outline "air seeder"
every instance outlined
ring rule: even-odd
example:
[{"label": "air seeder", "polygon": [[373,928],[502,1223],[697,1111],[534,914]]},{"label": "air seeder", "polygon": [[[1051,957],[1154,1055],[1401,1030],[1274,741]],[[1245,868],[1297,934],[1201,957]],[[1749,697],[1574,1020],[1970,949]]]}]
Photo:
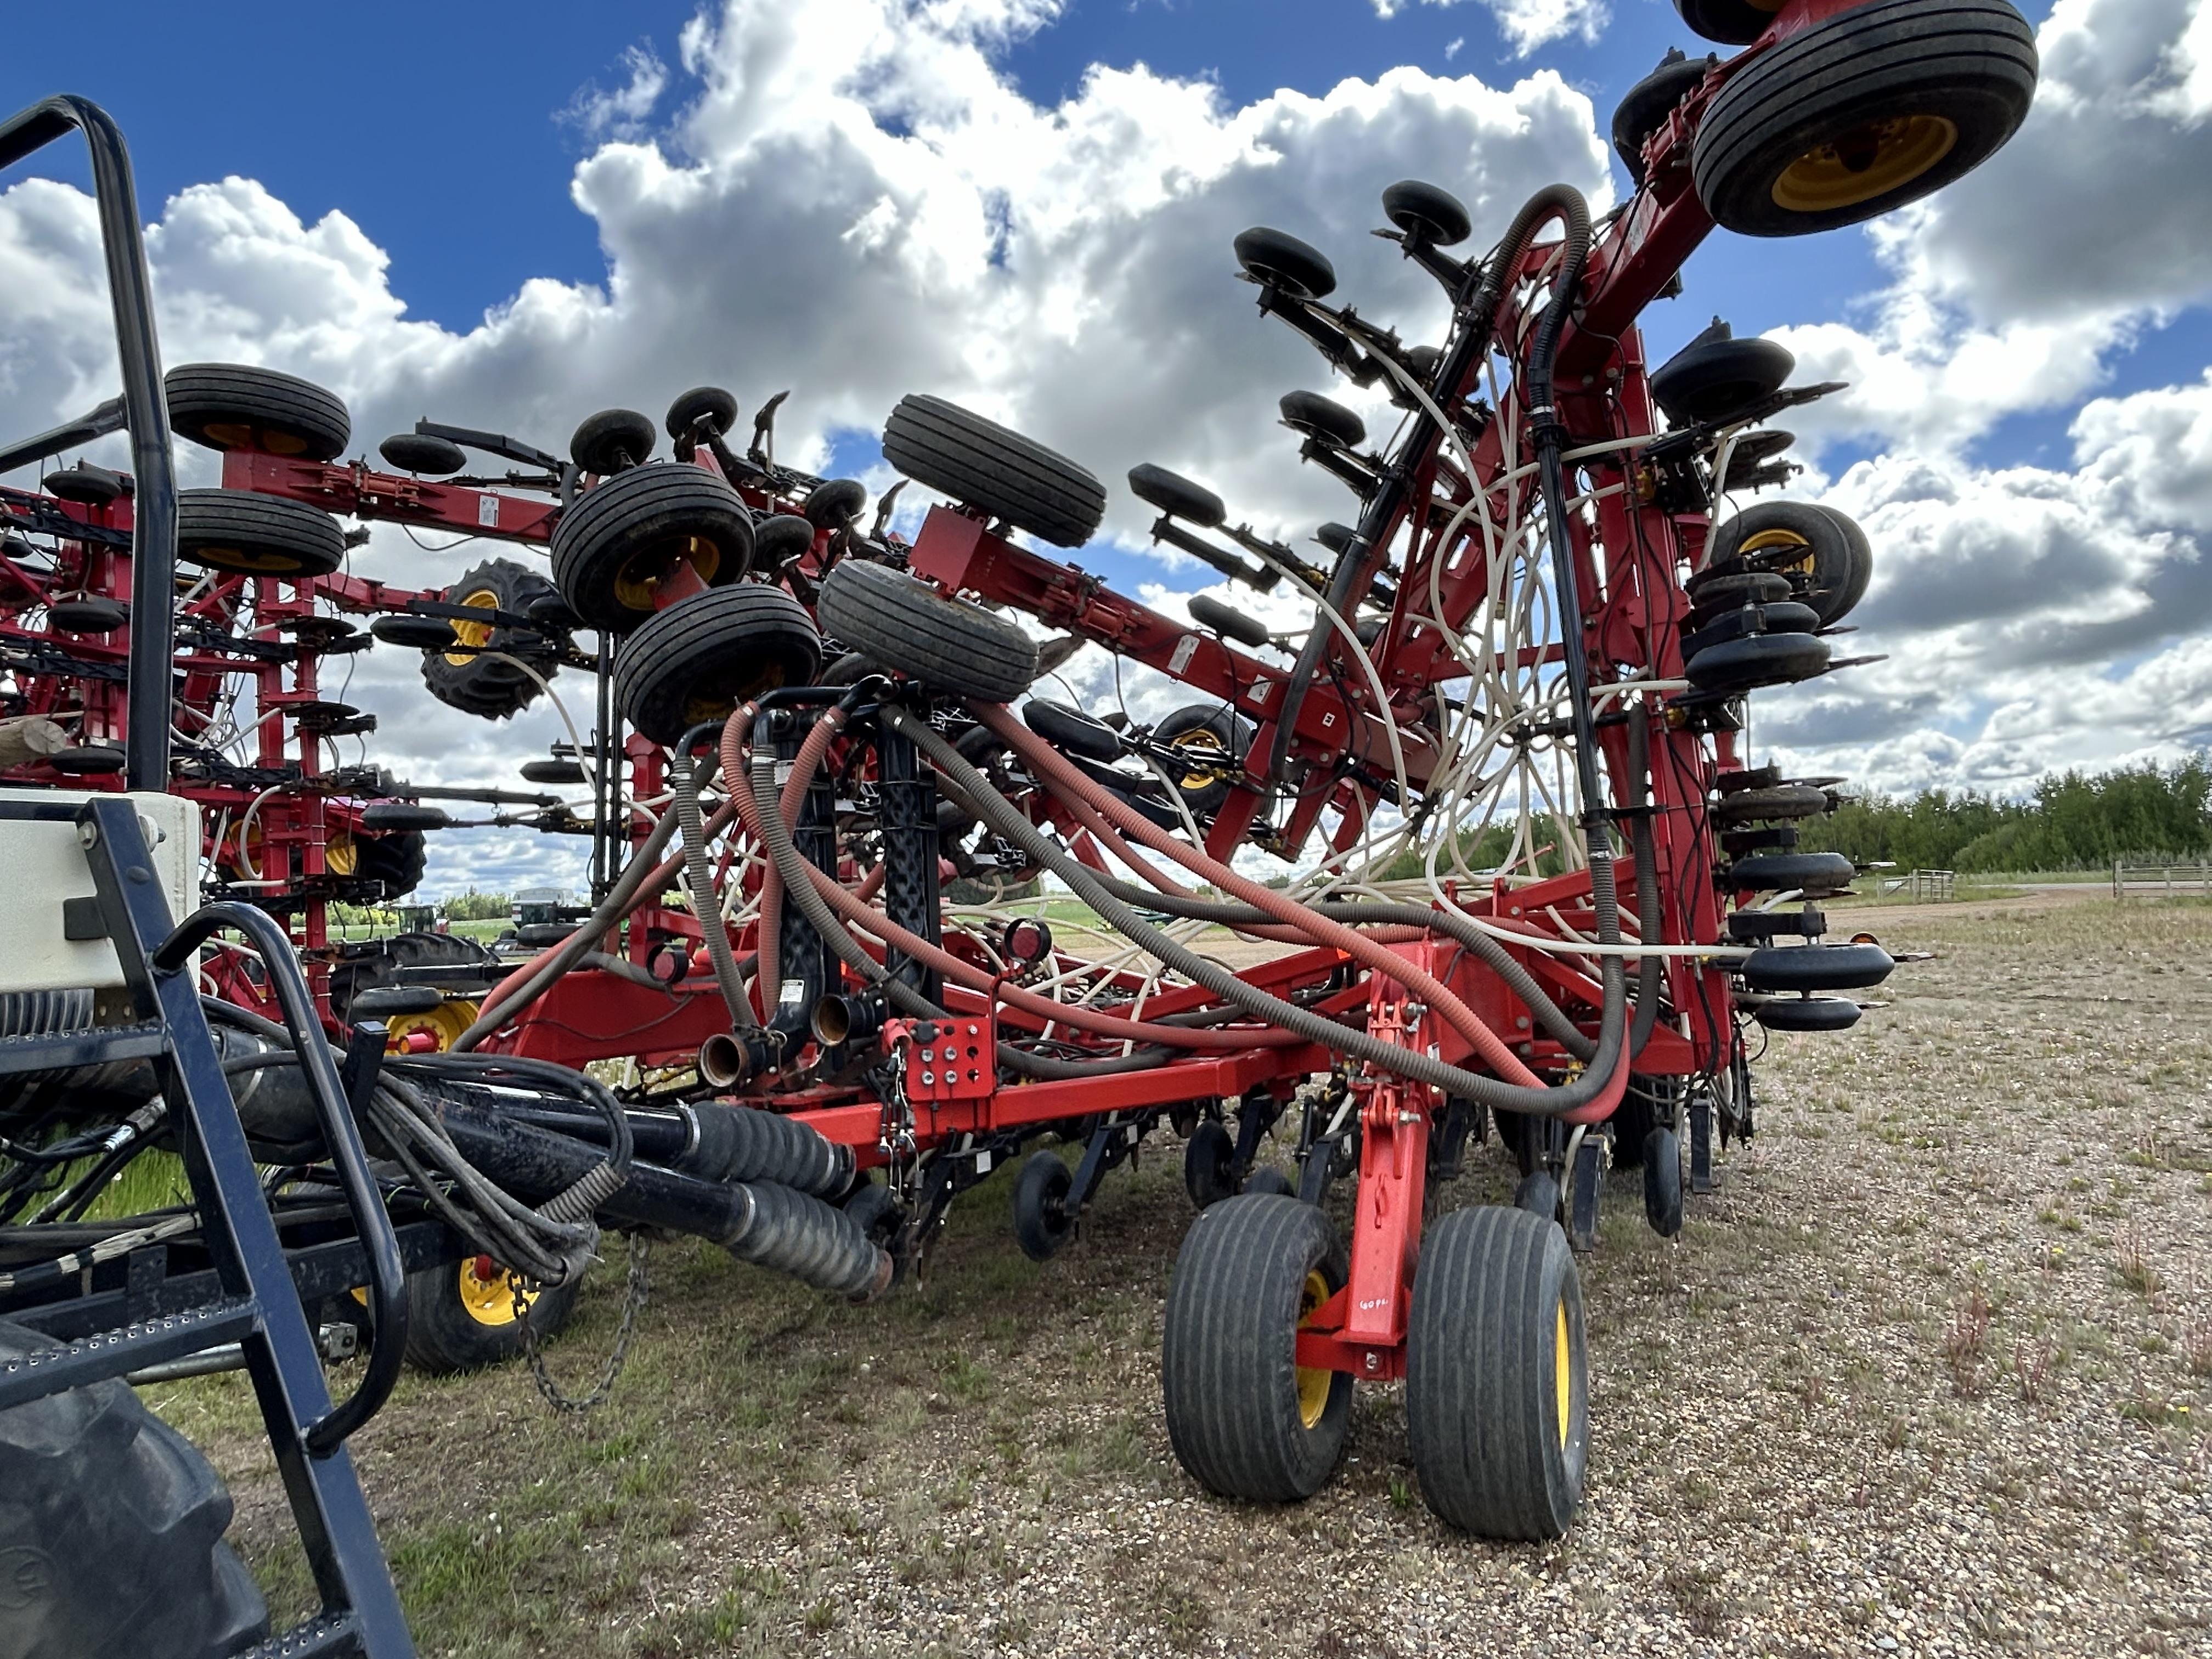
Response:
[{"label": "air seeder", "polygon": [[[884,433],[890,465],[946,499],[900,534],[887,500],[775,462],[772,400],[741,451],[727,392],[685,392],[662,424],[614,410],[584,422],[566,460],[501,435],[424,422],[358,462],[328,394],[268,372],[200,365],[170,377],[178,428],[224,452],[222,488],[183,497],[178,678],[130,672],[164,656],[144,457],[134,498],[63,475],[5,505],[37,556],[7,553],[13,710],[64,727],[10,781],[101,788],[185,793],[200,804],[208,879],[249,939],[200,958],[200,1028],[234,1101],[193,1100],[289,1173],[269,1189],[297,1279],[313,1204],[340,1291],[396,1217],[420,1270],[510,1286],[506,1316],[574,1279],[592,1223],[702,1235],[827,1290],[869,1297],[921,1268],[954,1198],[1012,1159],[1015,1235],[1040,1260],[1073,1237],[1103,1177],[1163,1123],[1181,1133],[1194,1201],[1164,1319],[1164,1403],[1177,1457],[1217,1492],[1285,1501],[1316,1492],[1340,1455],[1354,1380],[1401,1379],[1423,1495],[1449,1522],[1491,1537],[1557,1536],[1579,1503],[1590,1441],[1577,1250],[1595,1247],[1606,1169],[1639,1168],[1648,1220],[1668,1234],[1711,1172],[1712,1138],[1753,1132],[1745,1033],[1844,1029],[1893,963],[1871,939],[1831,943],[1820,904],[1852,880],[1849,861],[1795,845],[1838,783],[1752,766],[1741,740],[1747,693],[1848,667],[1834,645],[1871,574],[1866,538],[1828,508],[1730,498],[1789,478],[1773,416],[1836,388],[1789,386],[1789,354],[1717,326],[1651,368],[1637,320],[1714,225],[1770,236],[1849,225],[1934,190],[1994,152],[2023,118],[2035,79],[2031,33],[2002,3],[1681,0],[1692,28],[1747,49],[1726,61],[1671,58],[1624,100],[1613,138],[1638,187],[1600,221],[1571,188],[1540,191],[1477,258],[1468,212],[1443,189],[1406,180],[1383,192],[1384,231],[1449,296],[1444,337],[1419,344],[1333,301],[1328,260],[1282,230],[1246,230],[1235,252],[1258,301],[1392,411],[1393,433],[1316,392],[1285,397],[1283,422],[1355,501],[1309,548],[1255,532],[1202,484],[1150,465],[1128,476],[1163,541],[1241,583],[1310,605],[1312,626],[1285,635],[1216,594],[1170,617],[1048,553],[1091,538],[1107,491],[1084,467],[941,398],[906,398]],[[593,701],[556,754],[525,766],[526,821],[593,837],[589,902],[527,921],[506,955],[421,945],[333,945],[319,908],[363,880],[397,897],[444,811],[373,768],[323,764],[331,728],[367,718],[324,699],[315,663],[358,637],[421,650],[433,694],[495,719],[581,673]],[[336,514],[465,531],[550,553],[550,579],[502,558],[431,594],[345,574]],[[1036,695],[1084,643],[1188,688],[1189,704],[1151,724]],[[345,1047],[380,1211],[333,1219],[331,1182],[351,1182],[311,1020]],[[1493,1127],[1522,1175],[1515,1205],[1439,1211],[1439,1192]],[[88,1133],[64,1071],[60,1097],[3,1114],[13,1155]],[[83,1283],[125,1307],[143,1217],[85,1233],[107,1251]],[[27,985],[8,1003],[18,1030],[91,1042],[113,1021],[95,1000],[75,1026]],[[1036,884],[1082,902],[1117,939],[1103,952],[1053,938]],[[64,1336],[94,1328],[49,1285],[31,1322]],[[380,1280],[369,1334],[383,1364],[404,1302]],[[1273,947],[1257,966],[1218,961],[1223,931]],[[1259,1159],[1270,1133],[1294,1139],[1295,1180]],[[528,470],[462,478],[471,447]],[[131,985],[191,970],[164,945]],[[194,1170],[204,1215],[240,1202]],[[625,1061],[615,1091],[583,1068]]]}]

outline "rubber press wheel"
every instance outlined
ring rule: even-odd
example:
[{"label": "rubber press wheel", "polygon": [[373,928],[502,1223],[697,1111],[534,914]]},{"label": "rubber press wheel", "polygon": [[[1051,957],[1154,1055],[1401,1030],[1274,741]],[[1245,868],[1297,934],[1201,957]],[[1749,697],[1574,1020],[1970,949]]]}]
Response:
[{"label": "rubber press wheel", "polygon": [[1413,1287],[1407,1348],[1406,1413],[1411,1452],[1424,1497],[1438,1516],[1455,1527],[1486,1537],[1532,1540],[1556,1538],[1566,1531],[1581,1499],[1588,1459],[1589,1429],[1583,1300],[1573,1255],[1560,1229],[1516,1208],[1483,1206],[1453,1212],[1427,1231]]},{"label": "rubber press wheel", "polygon": [[534,1290],[487,1256],[474,1256],[411,1273],[407,1279],[408,1323],[404,1357],[414,1368],[435,1374],[455,1374],[508,1362],[523,1352],[523,1334],[514,1304],[519,1286],[535,1333],[542,1340],[562,1329],[571,1315],[580,1287],[580,1277],[556,1287]]},{"label": "rubber press wheel", "polygon": [[[259,1589],[222,1536],[232,1517],[232,1502],[220,1478],[187,1440],[151,1414],[120,1379],[85,1385],[0,1412],[0,1652],[51,1659],[222,1659],[265,1638],[269,1621]],[[16,1358],[57,1344],[22,1326],[0,1322],[0,1358]]]},{"label": "rubber press wheel", "polygon": [[684,565],[707,587],[732,584],[745,574],[752,556],[752,519],[734,489],[704,469],[678,462],[634,466],[585,492],[566,513],[555,531],[550,548],[552,576],[561,595],[585,626],[619,632],[635,629],[655,613],[658,589]]},{"label": "rubber press wheel", "polygon": [[1309,1498],[1326,1481],[1340,1456],[1349,1422],[1352,1377],[1348,1373],[1297,1366],[1296,1333],[1346,1281],[1349,1259],[1334,1222],[1321,1209],[1279,1194],[1243,1194],[1208,1208],[1191,1224],[1178,1256],[1164,1317],[1162,1374],[1166,1421],[1171,1444],[1182,1468],[1209,1489],[1225,1497],[1285,1503]]},{"label": "rubber press wheel", "polygon": [[165,392],[172,428],[179,435],[217,451],[247,450],[313,461],[331,461],[342,454],[350,438],[349,416],[343,401],[329,391],[292,375],[256,366],[202,362],[177,366],[165,375]]},{"label": "rubber press wheel", "polygon": [[[541,678],[549,680],[557,672],[562,641],[544,631],[460,619],[452,621],[453,646],[422,652],[422,677],[432,696],[449,707],[489,720],[506,719],[528,707],[540,694],[539,682],[509,663],[484,654],[494,653],[527,664]],[[473,568],[446,591],[448,602],[471,609],[527,616],[532,602],[557,592],[546,578],[512,561],[495,558]]]},{"label": "rubber press wheel", "polygon": [[1059,546],[1075,547],[1088,540],[1101,521],[1106,500],[1103,485],[1086,468],[1001,425],[939,398],[915,393],[903,398],[887,419],[883,441],[884,459],[905,476]]},{"label": "rubber press wheel", "polygon": [[1064,1204],[1072,1188],[1072,1176],[1064,1160],[1056,1152],[1041,1149],[1024,1161],[1018,1173],[1012,1197],[1013,1231],[1019,1247],[1032,1261],[1042,1262],[1052,1257],[1074,1237],[1077,1218],[1066,1211]]},{"label": "rubber press wheel", "polygon": [[182,490],[178,501],[178,556],[183,561],[235,574],[295,580],[328,574],[338,568],[345,551],[343,532],[331,514],[301,502],[246,491],[211,489]]},{"label": "rubber press wheel", "polygon": [[1193,705],[1170,712],[1154,729],[1153,739],[1172,751],[1176,758],[1166,765],[1193,817],[1205,822],[1217,816],[1243,770],[1254,732],[1250,725],[1230,709],[1216,705]]},{"label": "rubber press wheel", "polygon": [[1024,691],[1037,675],[1037,647],[1018,626],[965,600],[947,597],[927,582],[883,565],[849,558],[836,565],[822,583],[817,611],[823,628],[849,650],[939,690],[1004,703]]},{"label": "rubber press wheel", "polygon": [[1697,196],[1718,224],[1742,234],[1771,237],[1806,234],[1873,218],[1938,190],[1986,160],[2012,136],[2027,115],[2037,83],[2038,61],[2032,27],[2005,0],[1874,0],[1813,24],[1750,61],[1713,99],[1696,137],[1692,168]]},{"label": "rubber press wheel", "polygon": [[739,703],[780,686],[811,684],[821,663],[821,641],[813,621],[799,601],[781,588],[748,582],[697,594],[654,616],[625,641],[617,659],[612,690],[617,705],[638,732],[658,743],[672,744],[701,721],[726,719]]}]

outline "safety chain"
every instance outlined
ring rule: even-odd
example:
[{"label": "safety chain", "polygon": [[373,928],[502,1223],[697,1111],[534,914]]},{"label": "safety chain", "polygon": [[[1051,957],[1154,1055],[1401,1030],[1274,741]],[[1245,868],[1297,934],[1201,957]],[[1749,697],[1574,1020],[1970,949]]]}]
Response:
[{"label": "safety chain", "polygon": [[539,1350],[538,1335],[529,1319],[530,1304],[519,1278],[514,1285],[515,1307],[526,1354],[537,1389],[550,1406],[565,1413],[582,1415],[606,1401],[624,1365],[635,1333],[637,1316],[648,1298],[648,1241],[642,1231],[629,1234],[625,1299],[613,1347],[597,1382],[586,1395],[573,1397],[563,1394],[547,1370]]}]

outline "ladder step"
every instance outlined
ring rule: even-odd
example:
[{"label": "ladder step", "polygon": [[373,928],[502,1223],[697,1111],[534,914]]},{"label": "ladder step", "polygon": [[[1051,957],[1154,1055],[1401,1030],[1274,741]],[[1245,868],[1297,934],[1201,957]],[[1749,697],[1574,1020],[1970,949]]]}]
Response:
[{"label": "ladder step", "polygon": [[350,1613],[324,1614],[236,1655],[234,1659],[318,1659],[361,1654],[362,1648],[356,1620]]},{"label": "ladder step", "polygon": [[198,1352],[226,1342],[241,1340],[255,1329],[259,1310],[254,1298],[227,1300],[94,1334],[65,1345],[0,1362],[0,1410]]}]

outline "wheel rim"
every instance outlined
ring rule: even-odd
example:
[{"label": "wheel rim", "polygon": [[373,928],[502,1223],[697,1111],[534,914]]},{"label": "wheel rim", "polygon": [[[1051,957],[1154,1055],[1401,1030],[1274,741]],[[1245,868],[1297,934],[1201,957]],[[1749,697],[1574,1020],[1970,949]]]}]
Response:
[{"label": "wheel rim", "polygon": [[350,878],[357,873],[359,864],[359,847],[350,836],[340,833],[331,836],[326,842],[325,849],[325,867],[328,874],[342,878]]},{"label": "wheel rim", "polygon": [[689,565],[702,584],[712,585],[722,560],[720,545],[706,537],[689,536],[655,544],[628,559],[617,573],[612,585],[614,599],[623,608],[641,613],[655,611],[659,589],[680,565]]},{"label": "wheel rim", "polygon": [[686,696],[684,705],[684,719],[686,728],[711,720],[726,720],[741,702],[750,700],[787,684],[790,669],[779,659],[769,664],[740,686],[726,694],[698,690]]},{"label": "wheel rim", "polygon": [[1810,574],[1814,558],[1811,543],[1802,534],[1790,530],[1776,528],[1759,532],[1747,538],[1736,550],[1739,557],[1757,552],[1786,549],[1793,556],[1787,562],[1771,568],[1779,572]]},{"label": "wheel rim", "polygon": [[529,1287],[519,1276],[499,1267],[489,1256],[478,1255],[463,1260],[458,1267],[458,1289],[462,1309],[478,1325],[495,1328],[514,1325],[518,1317],[518,1297],[525,1310],[534,1304],[541,1292]]},{"label": "wheel rim", "polygon": [[1563,1298],[1557,1307],[1555,1318],[1554,1386],[1559,1442],[1564,1451],[1569,1440],[1571,1409],[1572,1358],[1565,1304]]},{"label": "wheel rim", "polygon": [[1945,116],[1912,114],[1869,123],[1802,155],[1781,172],[1771,191],[1775,204],[1788,210],[1814,214],[1847,209],[1899,191],[1935,167],[1956,146],[1957,125]]},{"label": "wheel rim", "polygon": [[1218,733],[1207,727],[1197,727],[1169,739],[1168,746],[1188,758],[1178,786],[1186,793],[1201,793],[1222,780],[1230,761],[1229,751]]},{"label": "wheel rim", "polygon": [[387,1052],[404,1052],[408,1036],[416,1032],[427,1032],[433,1037],[434,1047],[430,1052],[445,1052],[474,1023],[480,1011],[477,1002],[451,1000],[425,1012],[393,1016],[387,1026]]},{"label": "wheel rim", "polygon": [[274,575],[296,574],[302,568],[301,560],[293,556],[270,550],[226,545],[204,544],[193,550],[191,555],[204,563],[243,574]]},{"label": "wheel rim", "polygon": [[[494,626],[489,621],[453,619],[451,623],[458,646],[466,648],[446,652],[446,661],[456,666],[466,666],[476,660],[477,654],[489,644]],[[490,611],[499,609],[498,595],[488,589],[479,589],[470,593],[458,602],[465,607]]]},{"label": "wheel rim", "polygon": [[[1328,1369],[1300,1366],[1296,1369],[1299,1414],[1303,1428],[1310,1431],[1318,1427],[1327,1410],[1336,1373]],[[1301,1294],[1298,1325],[1303,1329],[1333,1294],[1325,1279],[1317,1269],[1308,1271]]]}]

